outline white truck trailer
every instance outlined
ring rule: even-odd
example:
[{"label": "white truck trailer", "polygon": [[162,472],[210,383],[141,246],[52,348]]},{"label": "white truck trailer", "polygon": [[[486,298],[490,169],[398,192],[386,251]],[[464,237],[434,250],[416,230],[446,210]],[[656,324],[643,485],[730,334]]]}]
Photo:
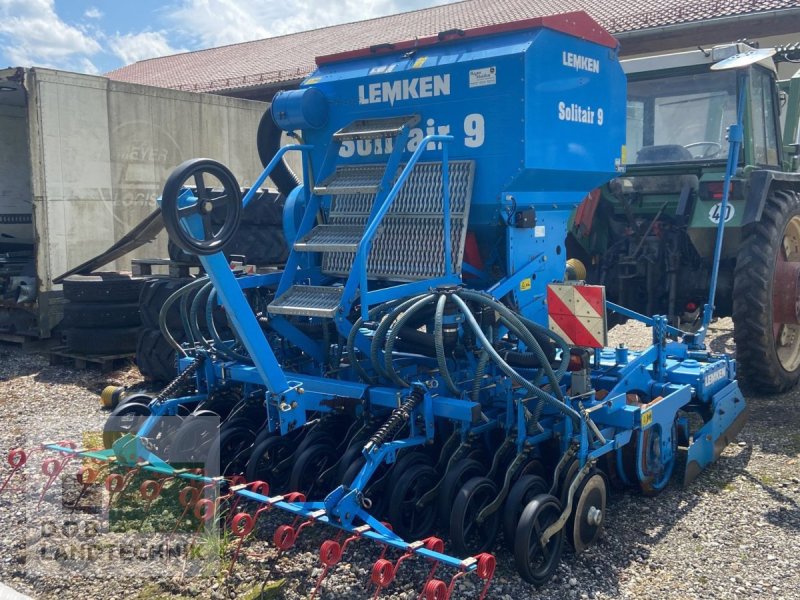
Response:
[{"label": "white truck trailer", "polygon": [[[190,157],[207,156],[230,165],[244,187],[254,180],[262,168],[256,148],[256,130],[266,105],[258,102],[116,82],[106,78],[39,68],[11,68],[0,71],[0,333],[48,337],[61,317],[61,286],[53,284],[53,278],[108,249],[153,211],[165,179],[177,164]],[[116,270],[128,269],[132,258],[159,258],[167,255],[167,236],[162,233],[152,242],[104,267]]]}]

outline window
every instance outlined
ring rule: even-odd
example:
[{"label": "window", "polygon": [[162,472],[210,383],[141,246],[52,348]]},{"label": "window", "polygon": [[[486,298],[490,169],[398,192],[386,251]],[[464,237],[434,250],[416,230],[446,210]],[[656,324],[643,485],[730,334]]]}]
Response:
[{"label": "window", "polygon": [[709,71],[697,74],[671,76],[629,82],[627,113],[627,143],[629,164],[726,159],[728,150],[727,128],[736,121],[736,77],[734,72],[716,72]]},{"label": "window", "polygon": [[750,106],[752,125],[753,151],[753,163],[759,165],[779,165],[779,152],[777,142],[775,107],[773,93],[773,81],[772,74],[765,69],[753,68],[750,79]]}]

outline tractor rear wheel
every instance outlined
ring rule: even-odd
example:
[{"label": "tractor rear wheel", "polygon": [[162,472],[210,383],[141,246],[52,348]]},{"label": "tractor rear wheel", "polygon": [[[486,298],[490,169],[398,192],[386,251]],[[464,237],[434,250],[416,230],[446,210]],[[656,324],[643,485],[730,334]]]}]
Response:
[{"label": "tractor rear wheel", "polygon": [[766,201],[760,221],[754,224],[744,238],[737,257],[734,281],[733,306],[734,334],[739,369],[748,385],[756,391],[766,393],[781,393],[793,387],[800,379],[800,324],[798,320],[798,300],[800,269],[800,194],[787,190],[774,190]]}]

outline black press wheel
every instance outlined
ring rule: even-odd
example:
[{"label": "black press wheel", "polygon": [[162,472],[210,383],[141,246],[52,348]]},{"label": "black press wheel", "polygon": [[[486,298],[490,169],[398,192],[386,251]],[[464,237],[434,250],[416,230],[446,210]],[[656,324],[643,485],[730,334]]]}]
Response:
[{"label": "black press wheel", "polygon": [[388,504],[387,516],[396,533],[406,540],[413,541],[420,539],[428,535],[432,529],[436,519],[436,507],[434,501],[418,507],[418,501],[438,483],[439,478],[435,469],[429,465],[417,464],[408,469],[401,475],[393,489]]},{"label": "black press wheel", "polygon": [[518,522],[523,510],[532,499],[548,492],[549,486],[543,477],[536,475],[522,475],[512,487],[506,500],[503,512],[503,530],[506,544],[513,553],[514,547],[514,538]]},{"label": "black press wheel", "polygon": [[800,269],[800,193],[788,190],[774,190],[766,200],[760,221],[747,230],[737,255],[734,279],[733,304],[734,338],[736,345],[738,367],[745,381],[753,390],[764,393],[781,393],[795,386],[800,378],[800,327],[797,316]]},{"label": "black press wheel", "polygon": [[462,459],[455,462],[445,474],[439,491],[437,500],[439,517],[444,527],[449,527],[452,508],[457,494],[467,481],[473,478],[485,475],[487,471],[486,467],[479,461],[472,459]]},{"label": "black press wheel", "polygon": [[319,478],[336,460],[336,452],[334,446],[322,443],[312,445],[299,454],[295,463],[292,468],[289,483],[289,490],[293,492],[302,492],[309,500],[319,499],[329,491],[327,483]]},{"label": "black press wheel", "polygon": [[136,402],[128,402],[118,406],[110,415],[104,426],[103,433],[103,441],[105,448],[111,448],[115,441],[127,434],[135,434],[150,415],[151,411],[147,405]]},{"label": "black press wheel", "polygon": [[219,435],[210,446],[206,460],[206,475],[211,476],[225,475],[226,476],[244,474],[246,466],[252,452],[255,433],[246,427],[222,427]]},{"label": "black press wheel", "polygon": [[580,483],[575,495],[573,503],[573,510],[567,522],[566,529],[567,538],[578,555],[596,541],[602,529],[605,518],[608,486],[605,477],[599,470],[593,469]]},{"label": "black press wheel", "polygon": [[170,463],[174,466],[178,465],[189,466],[201,466],[208,455],[208,450],[219,434],[219,418],[214,412],[202,410],[195,413],[186,418],[172,438],[168,455]]},{"label": "black press wheel", "polygon": [[291,440],[279,435],[275,435],[265,439],[255,445],[246,469],[246,477],[248,481],[264,481],[268,483],[272,492],[278,494],[287,491],[291,469],[291,463],[287,460],[294,451],[294,445]]},{"label": "black press wheel", "polygon": [[[216,161],[209,159],[191,159],[178,166],[167,179],[162,196],[162,212],[164,223],[170,238],[178,247],[188,253],[200,255],[210,255],[220,251],[234,236],[239,226],[242,208],[240,188],[234,176],[227,167]],[[190,185],[196,188],[188,203],[181,202],[181,194]],[[224,212],[225,216],[218,225],[212,217],[214,211]]]},{"label": "black press wheel", "polygon": [[458,556],[472,556],[485,552],[491,548],[498,532],[500,520],[500,511],[496,510],[485,518],[482,522],[478,522],[478,515],[497,497],[498,489],[494,482],[487,477],[476,477],[469,480],[458,492],[452,510],[450,521],[450,535],[453,545],[453,551]]},{"label": "black press wheel", "polygon": [[541,536],[550,525],[557,521],[562,511],[561,505],[558,499],[548,494],[542,494],[530,501],[523,511],[516,529],[514,551],[515,563],[518,571],[524,580],[538,587],[543,585],[551,579],[557,568],[563,551],[564,537],[564,532],[563,528],[550,538],[546,544],[541,545]]}]

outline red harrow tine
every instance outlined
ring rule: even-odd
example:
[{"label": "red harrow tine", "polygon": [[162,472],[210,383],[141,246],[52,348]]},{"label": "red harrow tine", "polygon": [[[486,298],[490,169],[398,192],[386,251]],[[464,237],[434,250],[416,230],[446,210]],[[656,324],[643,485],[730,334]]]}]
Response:
[{"label": "red harrow tine", "polygon": [[11,471],[0,488],[0,495],[5,490],[8,484],[15,474],[19,472],[25,465],[28,459],[26,452],[21,448],[14,448],[9,453],[6,460],[11,468]]},{"label": "red harrow tine", "polygon": [[146,504],[145,513],[145,519],[150,510],[153,503],[160,496],[162,489],[162,483],[155,480],[146,480],[140,485],[139,489],[140,495]]},{"label": "red harrow tine", "polygon": [[[273,537],[273,541],[278,550],[282,552],[291,549],[294,545],[302,529],[314,522],[312,518],[298,525],[300,518],[296,517],[291,525],[282,525],[277,528]],[[297,492],[293,492],[286,495],[284,501],[291,503],[304,503],[306,499],[304,494]]]},{"label": "red harrow tine", "polygon": [[69,462],[77,454],[68,454],[60,460],[56,458],[49,458],[43,461],[41,468],[41,472],[48,477],[48,479],[40,495],[37,505],[37,510],[38,510],[47,492]]},{"label": "red harrow tine", "polygon": [[[426,600],[451,600],[457,581],[467,575],[470,572],[465,569],[453,575],[449,585],[438,579],[432,579],[427,582],[423,590],[422,597]],[[496,569],[496,559],[492,554],[482,553],[471,559],[477,561],[477,565],[475,571],[476,575],[485,582],[478,600],[485,600]]]},{"label": "red harrow tine", "polygon": [[336,539],[330,539],[323,542],[320,548],[320,560],[323,566],[322,572],[317,580],[315,587],[308,600],[313,600],[316,594],[319,590],[324,580],[330,572],[342,559],[349,545],[362,537],[362,533],[370,529],[368,525],[363,525],[355,530],[355,535],[346,538],[343,543],[339,543],[343,532],[339,532]]},{"label": "red harrow tine", "polygon": [[[444,550],[444,543],[441,539],[434,537],[429,537],[424,540],[410,544],[407,551],[398,558],[394,564],[383,558],[386,550],[373,566],[371,576],[371,580],[377,587],[374,598],[378,597],[382,589],[388,587],[396,577],[399,568],[402,563],[415,556],[415,551],[423,547],[432,551],[442,553]],[[432,580],[436,570],[437,564],[435,560],[431,560],[432,566],[426,578],[424,586],[427,586],[428,582]]]},{"label": "red harrow tine", "polygon": [[[233,535],[239,538],[239,541],[233,555],[229,570],[229,575],[232,573],[239,556],[241,547],[245,537],[253,531],[257,520],[262,512],[267,510],[271,507],[267,505],[258,509],[253,517],[248,512],[241,512],[234,515],[230,522],[230,525]],[[241,483],[231,487],[231,492],[235,493],[235,488],[248,487],[255,493],[265,496],[269,496],[269,487],[267,483],[262,481],[258,481],[248,484]],[[241,496],[237,495],[231,507],[231,515],[236,507]]]},{"label": "red harrow tine", "polygon": [[88,467],[82,467],[76,474],[76,480],[82,487],[80,492],[74,503],[70,512],[74,513],[84,495],[88,491],[89,487],[95,483],[99,474],[98,470]]}]

